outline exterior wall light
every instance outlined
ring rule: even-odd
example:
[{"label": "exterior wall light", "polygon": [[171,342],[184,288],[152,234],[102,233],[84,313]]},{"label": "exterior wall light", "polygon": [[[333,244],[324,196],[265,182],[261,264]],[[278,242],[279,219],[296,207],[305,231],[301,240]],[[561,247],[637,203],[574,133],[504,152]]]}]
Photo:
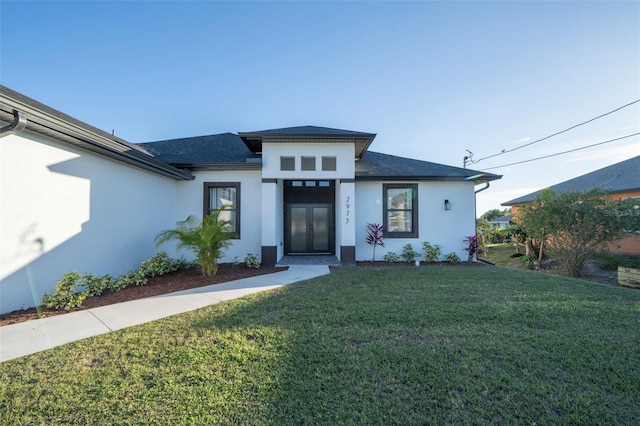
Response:
[{"label": "exterior wall light", "polygon": [[445,210],[449,210],[451,209],[451,205],[448,199],[445,199],[444,202],[444,208]]}]

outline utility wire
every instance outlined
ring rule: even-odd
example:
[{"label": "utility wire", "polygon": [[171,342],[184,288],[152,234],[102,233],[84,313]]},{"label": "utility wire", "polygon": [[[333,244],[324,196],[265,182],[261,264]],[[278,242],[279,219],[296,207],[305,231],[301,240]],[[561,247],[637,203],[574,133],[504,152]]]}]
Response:
[{"label": "utility wire", "polygon": [[573,152],[592,147],[605,144],[635,136],[640,135],[640,132],[621,137],[589,145],[582,147],[569,150],[557,153],[535,158],[503,165],[499,166],[491,167],[487,168],[483,168],[483,170],[490,170],[515,165],[521,164],[538,160],[556,156],[568,153]]},{"label": "utility wire", "polygon": [[634,101],[622,106],[581,123],[575,125],[568,128],[545,137],[511,149],[507,150],[503,150],[499,153],[495,154],[475,160],[470,161],[474,164],[486,159],[492,158],[501,155],[526,147],[545,140],[563,133],[601,118],[614,113],[622,109],[630,106],[639,102],[640,102],[640,99]]}]

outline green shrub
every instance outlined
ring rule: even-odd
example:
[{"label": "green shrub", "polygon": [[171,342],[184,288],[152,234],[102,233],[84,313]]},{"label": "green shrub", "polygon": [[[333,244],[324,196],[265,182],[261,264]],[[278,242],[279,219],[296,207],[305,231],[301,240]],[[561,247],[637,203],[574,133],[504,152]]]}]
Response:
[{"label": "green shrub", "polygon": [[445,261],[451,263],[456,263],[460,262],[460,258],[459,257],[455,252],[452,252],[445,255]]},{"label": "green shrub", "polygon": [[385,254],[383,258],[384,261],[390,263],[399,262],[400,260],[399,256],[394,252],[389,252]]},{"label": "green shrub", "polygon": [[425,261],[430,262],[438,262],[440,258],[441,254],[441,246],[436,244],[432,245],[428,242],[423,242],[422,247],[425,259]]},{"label": "green shrub", "polygon": [[50,295],[46,293],[43,295],[42,302],[47,308],[60,309],[71,309],[80,306],[84,300],[88,296],[88,292],[85,291],[76,293],[76,288],[83,285],[80,277],[76,270],[62,275],[61,279],[57,282],[53,293]]},{"label": "green shrub", "polygon": [[110,290],[113,282],[113,278],[108,274],[101,276],[95,277],[90,273],[86,273],[81,276],[81,280],[86,288],[87,290],[88,296],[98,296],[102,294],[105,290]]},{"label": "green shrub", "polygon": [[617,256],[607,251],[603,251],[599,256],[599,265],[601,269],[608,270],[617,270],[618,266],[620,266],[622,262],[622,256]]},{"label": "green shrub", "polygon": [[116,292],[120,291],[127,287],[128,287],[131,282],[129,279],[126,279],[126,276],[121,276],[111,281],[109,287],[106,289],[111,291]]},{"label": "green shrub", "polygon": [[141,286],[147,284],[148,280],[146,275],[140,272],[140,270],[136,271],[127,270],[124,275],[118,278],[118,282],[115,286],[120,290],[132,286]]},{"label": "green shrub", "polygon": [[244,260],[247,267],[249,268],[256,269],[260,267],[261,263],[260,259],[254,254],[251,253],[247,254]]},{"label": "green shrub", "polygon": [[529,254],[531,255],[520,256],[520,261],[525,269],[528,269],[533,270],[538,260],[538,256],[537,256],[533,254]]},{"label": "green shrub", "polygon": [[237,268],[239,266],[240,262],[240,261],[238,257],[239,256],[235,256],[232,261],[232,265],[233,269]]},{"label": "green shrub", "polygon": [[138,269],[139,273],[150,277],[161,276],[179,269],[178,263],[171,259],[166,252],[162,251],[151,258],[142,262]]},{"label": "green shrub", "polygon": [[413,248],[412,245],[408,243],[404,246],[402,251],[401,256],[405,261],[413,263],[419,256],[419,252],[418,254]]}]

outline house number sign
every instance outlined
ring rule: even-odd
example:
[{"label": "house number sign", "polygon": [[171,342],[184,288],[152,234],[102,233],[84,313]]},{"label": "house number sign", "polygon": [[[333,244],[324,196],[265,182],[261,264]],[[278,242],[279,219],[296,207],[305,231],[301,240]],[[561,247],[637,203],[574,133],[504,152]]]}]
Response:
[{"label": "house number sign", "polygon": [[345,201],[346,215],[345,213],[346,218],[345,220],[345,224],[349,224],[350,222],[350,217],[351,197],[349,196],[347,196]]}]

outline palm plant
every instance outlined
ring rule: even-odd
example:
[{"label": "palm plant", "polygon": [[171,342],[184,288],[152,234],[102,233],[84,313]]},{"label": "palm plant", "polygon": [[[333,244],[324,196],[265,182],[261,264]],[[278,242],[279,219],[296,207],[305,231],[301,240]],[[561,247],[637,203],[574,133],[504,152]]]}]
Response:
[{"label": "palm plant", "polygon": [[225,205],[215,210],[201,221],[196,216],[190,215],[183,221],[176,222],[176,229],[166,230],[162,231],[154,238],[157,246],[169,241],[178,241],[177,249],[187,248],[197,256],[201,269],[203,275],[209,276],[213,276],[217,273],[218,265],[218,260],[222,257],[224,250],[230,246],[230,241],[231,236],[228,232],[228,226],[230,222],[220,218],[220,214],[224,210]]}]

